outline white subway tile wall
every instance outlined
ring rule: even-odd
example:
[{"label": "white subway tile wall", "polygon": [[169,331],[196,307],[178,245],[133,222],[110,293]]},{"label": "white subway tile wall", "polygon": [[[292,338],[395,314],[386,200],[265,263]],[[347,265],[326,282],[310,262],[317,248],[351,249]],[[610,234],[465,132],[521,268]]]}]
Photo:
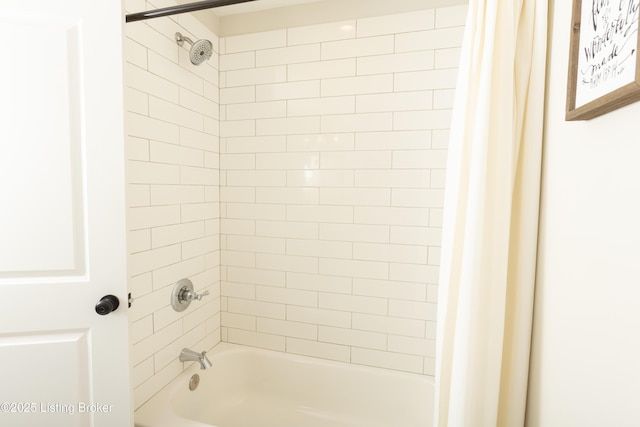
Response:
[{"label": "white subway tile wall", "polygon": [[[220,293],[219,152],[219,132],[218,37],[189,14],[171,18],[126,24],[125,61],[127,154],[128,158],[127,170],[128,236],[130,290],[135,300],[130,310],[134,398],[136,409],[183,371],[184,364],[177,360],[181,349],[187,347],[199,351],[212,349],[220,340]],[[190,278],[198,292],[209,290],[211,294],[179,314],[170,307],[170,294],[175,283],[182,278]],[[207,38],[213,43],[215,52],[212,59],[197,68],[188,61],[188,46],[180,48],[174,40],[174,34],[178,31],[193,39]],[[143,1],[128,1],[128,13],[170,5],[147,4]]]},{"label": "white subway tile wall", "polygon": [[[220,38],[220,156],[221,334],[224,341],[343,361],[433,375],[440,235],[447,144],[466,5]],[[171,210],[172,203],[204,203],[200,182],[209,178],[205,173],[189,174],[192,181],[166,183],[193,166],[193,152],[163,154],[186,164],[141,167],[135,174],[148,180],[136,183],[129,194],[141,213],[132,216],[132,223],[144,223],[144,215],[158,209],[151,236],[150,251],[154,256],[140,256],[140,274],[164,261],[176,262],[181,253],[171,248],[176,234],[193,237],[194,257],[201,253],[205,244],[200,225],[172,225],[180,211]],[[170,116],[184,129],[201,132],[201,122],[183,106],[168,105],[179,91],[166,89],[167,95],[154,95],[147,106],[139,94],[131,97],[141,127]],[[174,147],[179,134],[165,123],[152,135],[155,143]],[[177,339],[169,322],[164,335],[150,343],[151,348],[161,348],[167,340]],[[150,376],[146,349],[139,358],[137,377]],[[143,315],[135,326],[135,337],[143,337],[152,325]],[[137,162],[144,151],[144,143],[135,139],[131,152]],[[144,247],[149,233],[142,232],[132,237],[138,247]],[[165,81],[156,79],[145,82],[146,87],[165,87]],[[158,308],[151,293],[146,311]],[[138,278],[135,287],[155,289]],[[145,194],[139,184],[147,184],[151,194]]]},{"label": "white subway tile wall", "polygon": [[[135,407],[139,406],[185,369],[176,357],[184,346],[207,351],[221,340],[300,354],[432,375],[435,367],[434,350],[440,234],[449,121],[466,9],[466,5],[432,10],[287,29],[220,39],[189,14],[126,25],[125,51],[128,234],[130,288],[135,300],[130,312]],[[190,277],[198,291],[209,290],[211,295],[179,314],[168,305],[171,288],[182,277]],[[179,48],[172,37],[177,30],[194,39],[206,38],[214,42],[214,58],[198,68],[189,63],[186,48]],[[127,0],[128,12],[170,5],[173,1],[151,2]]]}]

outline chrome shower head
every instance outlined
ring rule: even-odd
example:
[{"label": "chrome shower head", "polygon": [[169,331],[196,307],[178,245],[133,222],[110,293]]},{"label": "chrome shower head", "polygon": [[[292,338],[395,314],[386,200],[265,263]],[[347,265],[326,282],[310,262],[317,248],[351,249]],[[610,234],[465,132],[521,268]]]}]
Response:
[{"label": "chrome shower head", "polygon": [[191,47],[189,54],[191,62],[195,65],[199,65],[211,58],[213,51],[213,47],[212,43],[208,40],[201,39],[194,42],[189,38],[182,35],[179,31],[175,35],[175,39],[179,46],[183,46],[184,42],[190,43]]}]

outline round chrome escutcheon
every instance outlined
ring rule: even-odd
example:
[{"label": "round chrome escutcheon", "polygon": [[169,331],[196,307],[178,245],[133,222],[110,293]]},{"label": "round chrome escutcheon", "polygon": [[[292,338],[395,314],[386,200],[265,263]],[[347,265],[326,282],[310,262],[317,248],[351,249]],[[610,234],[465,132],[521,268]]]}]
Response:
[{"label": "round chrome escutcheon", "polygon": [[200,378],[198,374],[194,374],[190,379],[189,384],[189,388],[192,392],[193,391],[198,387],[200,380]]}]

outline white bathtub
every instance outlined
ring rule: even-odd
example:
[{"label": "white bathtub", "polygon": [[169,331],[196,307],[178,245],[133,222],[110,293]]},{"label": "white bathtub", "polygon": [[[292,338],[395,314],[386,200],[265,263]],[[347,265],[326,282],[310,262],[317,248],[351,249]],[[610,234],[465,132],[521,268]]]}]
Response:
[{"label": "white bathtub", "polygon": [[[135,422],[137,427],[358,427],[432,427],[434,387],[431,377],[288,354],[225,343],[221,343],[207,354],[214,367],[203,371],[195,364],[136,411]],[[196,391],[190,391],[188,386],[190,378],[196,372],[200,377],[200,383]]]}]

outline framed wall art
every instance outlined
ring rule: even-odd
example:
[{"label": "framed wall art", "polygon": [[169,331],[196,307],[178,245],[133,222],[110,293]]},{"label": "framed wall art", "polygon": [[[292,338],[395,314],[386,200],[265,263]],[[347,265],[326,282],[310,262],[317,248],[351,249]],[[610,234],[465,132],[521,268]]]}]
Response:
[{"label": "framed wall art", "polygon": [[570,52],[568,76],[566,120],[588,120],[634,102],[640,99],[640,64],[638,28],[638,12],[640,8],[640,0],[573,0]]}]

